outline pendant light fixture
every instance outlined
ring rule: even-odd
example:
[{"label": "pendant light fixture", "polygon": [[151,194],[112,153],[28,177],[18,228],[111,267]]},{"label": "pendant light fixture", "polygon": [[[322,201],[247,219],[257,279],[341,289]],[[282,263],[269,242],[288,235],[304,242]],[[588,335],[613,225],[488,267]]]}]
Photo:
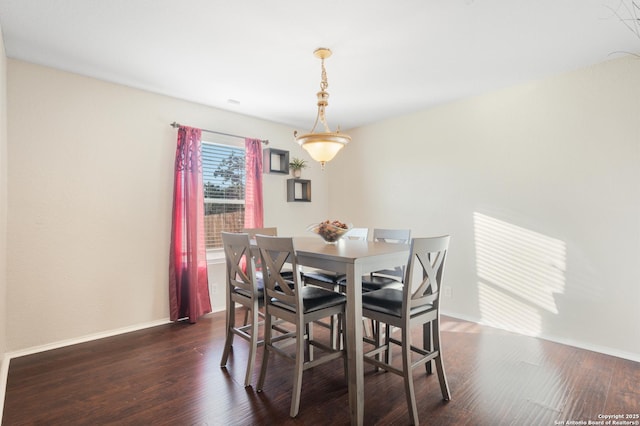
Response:
[{"label": "pendant light fixture", "polygon": [[[326,48],[319,48],[314,51],[314,55],[321,60],[321,81],[320,85],[321,91],[317,93],[318,104],[318,110],[316,119],[312,129],[309,133],[298,136],[297,131],[294,132],[294,136],[298,144],[308,152],[313,159],[321,163],[322,170],[326,162],[332,160],[335,156],[345,145],[351,141],[351,137],[341,132],[339,127],[335,133],[331,131],[326,121],[325,110],[328,104],[329,93],[327,91],[328,85],[324,61],[326,58],[330,57],[332,53],[330,49]],[[319,122],[324,126],[324,132],[315,132]]]}]

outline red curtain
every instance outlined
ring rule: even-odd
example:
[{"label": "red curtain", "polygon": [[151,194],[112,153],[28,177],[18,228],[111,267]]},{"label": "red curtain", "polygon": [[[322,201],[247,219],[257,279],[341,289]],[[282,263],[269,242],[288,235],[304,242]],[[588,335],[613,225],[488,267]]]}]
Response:
[{"label": "red curtain", "polygon": [[262,177],[263,168],[262,159],[262,141],[258,139],[251,139],[247,138],[245,141],[245,162],[246,180],[245,203],[245,215],[244,228],[264,228],[263,209],[263,200]]},{"label": "red curtain", "polygon": [[208,286],[206,251],[204,236],[204,201],[201,150],[201,130],[180,125],[178,132],[175,167],[174,192],[170,254],[169,277],[170,319],[174,321],[187,317],[191,323],[196,323],[199,317],[212,311]]}]

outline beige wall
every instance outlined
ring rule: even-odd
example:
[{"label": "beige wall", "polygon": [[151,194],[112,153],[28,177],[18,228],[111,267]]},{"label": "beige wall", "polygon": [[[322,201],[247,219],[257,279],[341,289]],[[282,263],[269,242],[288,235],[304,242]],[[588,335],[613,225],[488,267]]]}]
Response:
[{"label": "beige wall", "polygon": [[504,328],[640,360],[640,268],[640,60],[634,57],[616,60],[543,81],[539,81],[390,120],[351,131],[353,142],[334,162],[330,179],[330,213],[360,226],[411,227],[414,237],[449,234],[453,235],[447,277],[452,296],[443,299],[444,310],[453,315]]},{"label": "beige wall", "polygon": [[[7,283],[7,269],[6,265],[7,253],[7,178],[8,173],[7,160],[7,143],[6,120],[7,113],[6,100],[6,58],[2,36],[2,32],[0,28],[0,371],[2,371],[2,366],[3,358],[7,348],[6,331],[6,305]],[[0,381],[0,386],[5,386]]]},{"label": "beige wall", "polygon": [[[640,60],[620,59],[554,78],[446,105],[351,131],[354,140],[322,174],[316,165],[304,174],[313,181],[313,203],[286,203],[284,175],[265,175],[265,223],[278,226],[282,234],[302,235],[305,225],[329,217],[368,227],[412,227],[414,237],[450,233],[453,237],[447,280],[452,295],[443,299],[445,311],[452,315],[630,358],[640,360],[639,272],[636,264],[640,255]],[[174,120],[195,126],[270,139],[273,147],[291,150],[292,155],[305,156],[291,140],[291,128],[18,61],[8,60],[8,160],[7,351],[14,351],[162,320],[167,318],[167,255],[171,194],[171,175],[176,131],[167,125]],[[214,284],[222,268],[215,266]]]},{"label": "beige wall", "polygon": [[[17,351],[82,337],[166,320],[168,316],[167,272],[172,189],[172,177],[176,132],[168,123],[177,121],[187,125],[271,140],[271,147],[289,150],[293,155],[304,156],[293,140],[292,129],[285,126],[14,60],[8,60],[8,152],[9,156],[8,237],[7,350]],[[286,175],[265,175],[265,224],[278,227],[282,235],[302,234],[309,223],[324,218],[327,212],[327,180],[317,165],[304,171],[313,183],[313,203],[286,203]],[[214,305],[222,306],[223,288],[215,294]],[[221,277],[211,277],[219,284]]]}]

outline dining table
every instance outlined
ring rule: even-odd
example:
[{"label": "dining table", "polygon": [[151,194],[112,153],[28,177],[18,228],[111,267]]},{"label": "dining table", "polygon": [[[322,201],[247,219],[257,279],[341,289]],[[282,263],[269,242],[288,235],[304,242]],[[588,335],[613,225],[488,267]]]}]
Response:
[{"label": "dining table", "polygon": [[346,274],[346,330],[345,334],[347,359],[347,376],[350,416],[350,424],[355,425],[362,425],[364,414],[364,371],[363,348],[362,306],[362,275],[384,269],[392,269],[397,266],[406,264],[410,249],[408,244],[403,244],[367,241],[359,240],[341,239],[334,243],[327,243],[319,237],[294,237],[294,244],[298,265]]}]

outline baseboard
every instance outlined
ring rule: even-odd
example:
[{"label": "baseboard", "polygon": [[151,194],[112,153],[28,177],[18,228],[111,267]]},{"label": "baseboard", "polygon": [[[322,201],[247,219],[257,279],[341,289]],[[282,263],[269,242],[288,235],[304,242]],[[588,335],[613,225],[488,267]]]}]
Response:
[{"label": "baseboard", "polygon": [[[629,360],[636,362],[640,362],[640,354],[632,353],[618,350],[613,348],[577,341],[543,333],[542,334],[531,336],[537,338],[586,350],[616,357]],[[494,328],[519,334],[523,334],[522,333],[492,324],[479,319],[456,313],[446,312],[443,309],[442,314],[446,316]]]},{"label": "baseboard", "polygon": [[583,349],[628,360],[636,362],[640,362],[640,354],[636,354],[607,347],[585,343],[550,335],[541,335],[540,338],[554,342]]},{"label": "baseboard", "polygon": [[210,313],[215,313],[219,312],[226,311],[226,306],[224,305],[220,306],[212,306],[212,312]]},{"label": "baseboard", "polygon": [[114,336],[126,333],[140,330],[166,324],[171,321],[167,318],[158,320],[111,330],[59,341],[11,352],[7,354],[11,359],[19,357],[64,347],[77,344]]},{"label": "baseboard", "polygon": [[10,360],[9,356],[6,352],[3,356],[2,363],[0,366],[0,425],[2,422],[3,410],[6,391],[6,387],[8,375],[8,371]]},{"label": "baseboard", "polygon": [[[33,354],[72,345],[114,336],[170,323],[169,317],[162,319],[111,330],[92,334],[70,339],[64,340],[11,352],[4,355],[10,359]],[[223,307],[217,307],[212,310],[212,313],[223,311],[227,308]]]}]

